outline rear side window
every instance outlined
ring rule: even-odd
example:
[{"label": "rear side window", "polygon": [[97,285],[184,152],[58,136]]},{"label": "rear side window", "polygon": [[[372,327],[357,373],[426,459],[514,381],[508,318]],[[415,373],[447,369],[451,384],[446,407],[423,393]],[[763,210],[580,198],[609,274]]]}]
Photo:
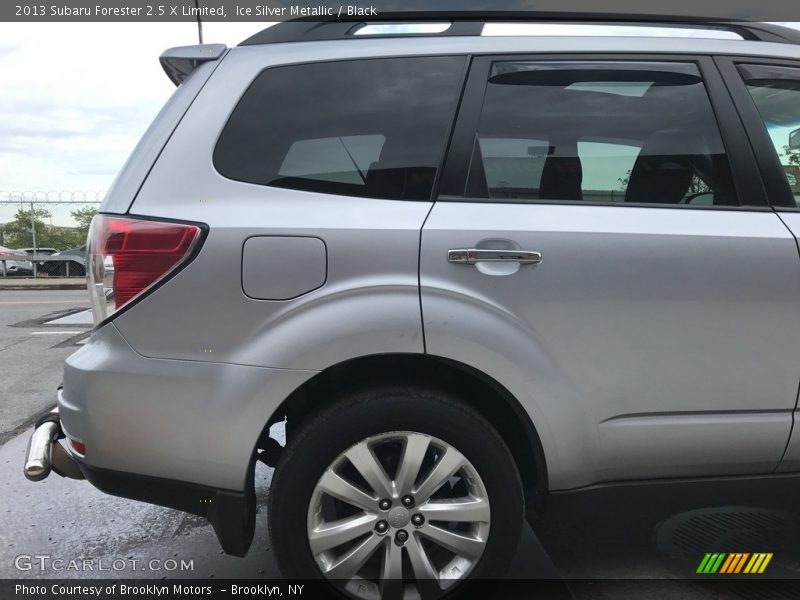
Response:
[{"label": "rear side window", "polygon": [[493,63],[475,141],[467,187],[467,196],[518,201],[559,200],[610,203],[709,205],[734,205],[738,204],[729,163],[705,86],[696,65],[688,63],[612,62],[533,62],[516,61]]},{"label": "rear side window", "polygon": [[783,171],[796,203],[800,207],[800,69],[787,67],[760,65],[739,65],[739,69],[763,121],[781,164]]},{"label": "rear side window", "polygon": [[387,199],[430,200],[459,93],[465,58],[456,56],[356,60],[307,64],[270,68],[261,73],[244,94],[221,133],[214,152],[214,165],[223,176],[243,182],[322,193]]}]

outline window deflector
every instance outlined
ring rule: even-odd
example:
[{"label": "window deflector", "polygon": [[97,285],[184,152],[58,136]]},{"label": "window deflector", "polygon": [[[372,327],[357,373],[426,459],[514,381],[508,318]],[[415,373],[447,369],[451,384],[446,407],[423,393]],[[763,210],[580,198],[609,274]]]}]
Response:
[{"label": "window deflector", "polygon": [[701,74],[696,64],[673,62],[598,61],[498,61],[492,63],[488,83],[527,85],[555,85],[566,86],[580,82],[601,82],[609,79],[634,83],[655,81],[671,85],[687,85],[702,82]]}]

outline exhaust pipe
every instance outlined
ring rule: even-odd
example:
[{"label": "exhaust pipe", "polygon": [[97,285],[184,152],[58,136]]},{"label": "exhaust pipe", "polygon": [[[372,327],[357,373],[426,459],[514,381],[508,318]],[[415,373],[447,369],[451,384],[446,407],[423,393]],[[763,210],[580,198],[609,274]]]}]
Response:
[{"label": "exhaust pipe", "polygon": [[52,453],[52,445],[59,437],[60,429],[57,423],[50,421],[46,421],[35,429],[29,441],[24,469],[24,473],[27,479],[31,481],[39,481],[45,479],[50,473],[52,469],[51,459]]},{"label": "exhaust pipe", "polygon": [[[76,461],[57,440],[62,437],[60,424],[57,419],[45,418],[35,429],[29,440],[24,468],[24,476],[31,481],[40,481],[48,477],[51,471],[63,477],[75,479],[85,479]],[[48,415],[57,414],[57,408]]]}]

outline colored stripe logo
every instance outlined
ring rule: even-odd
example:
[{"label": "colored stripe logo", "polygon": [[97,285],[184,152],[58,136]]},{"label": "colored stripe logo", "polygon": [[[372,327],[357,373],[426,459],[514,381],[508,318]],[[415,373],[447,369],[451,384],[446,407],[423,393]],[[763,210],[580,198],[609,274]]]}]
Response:
[{"label": "colored stripe logo", "polygon": [[699,574],[759,574],[763,573],[773,557],[773,553],[706,553],[696,571]]}]

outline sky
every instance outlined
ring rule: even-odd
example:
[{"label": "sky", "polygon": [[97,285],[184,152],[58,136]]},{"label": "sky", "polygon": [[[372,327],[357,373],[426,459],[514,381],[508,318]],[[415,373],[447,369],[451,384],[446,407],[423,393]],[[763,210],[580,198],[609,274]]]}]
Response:
[{"label": "sky", "polygon": [[[50,192],[71,191],[88,192],[90,198],[106,190],[145,130],[174,89],[158,63],[158,56],[168,47],[198,43],[195,23],[69,23],[0,23],[0,200],[4,200],[9,192]],[[224,42],[232,46],[265,27],[267,23],[210,23],[204,23],[204,42]],[[70,206],[53,209],[53,224],[68,224]],[[0,204],[0,223],[7,221],[17,208]]]},{"label": "sky", "polygon": [[[0,192],[0,200],[5,200],[8,192],[89,191],[91,197],[108,189],[117,173],[152,120],[175,89],[159,65],[158,57],[167,47],[197,44],[197,29],[195,23],[69,23],[0,23]],[[267,23],[204,23],[204,42],[224,42],[232,46],[265,27]],[[70,205],[54,208],[53,224],[68,224]],[[7,221],[18,207],[0,204],[0,223]]]}]

